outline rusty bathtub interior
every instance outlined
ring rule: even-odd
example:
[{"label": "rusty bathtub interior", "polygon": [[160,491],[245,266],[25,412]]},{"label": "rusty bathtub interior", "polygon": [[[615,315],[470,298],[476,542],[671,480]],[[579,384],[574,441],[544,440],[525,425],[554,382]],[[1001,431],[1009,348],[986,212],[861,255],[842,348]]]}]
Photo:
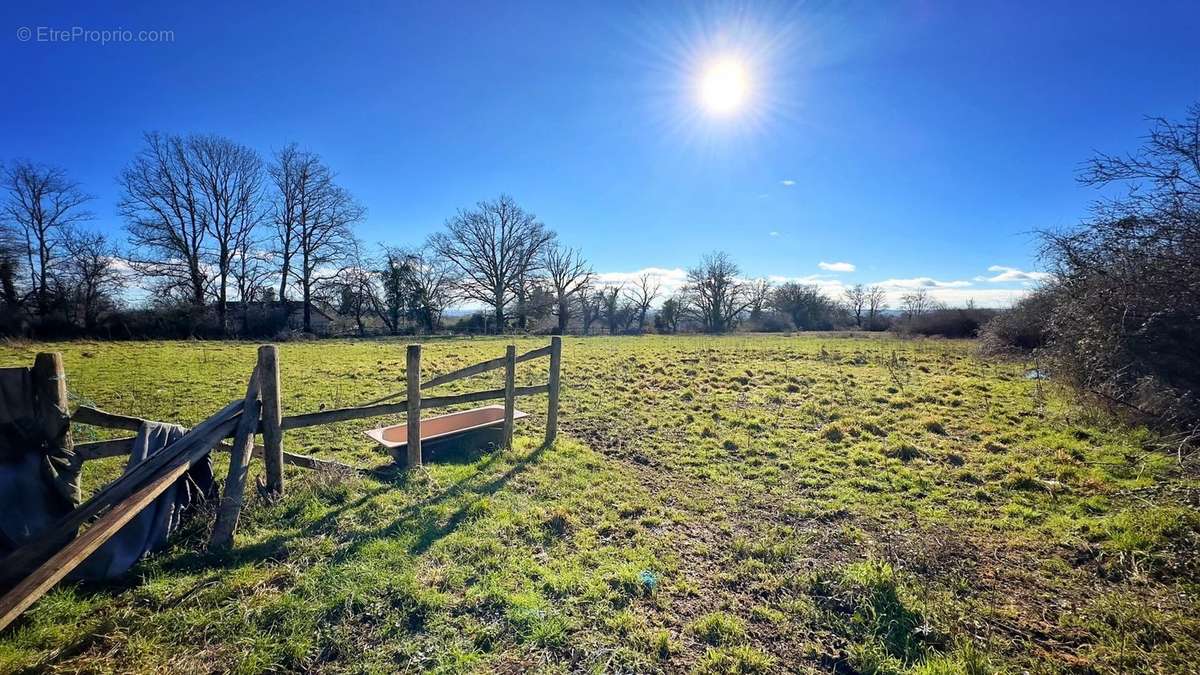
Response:
[{"label": "rusty bathtub interior", "polygon": [[[441,452],[460,452],[480,449],[492,444],[499,445],[502,440],[502,429],[504,421],[504,406],[499,404],[436,416],[421,420],[420,428],[423,454]],[[395,452],[407,446],[407,424],[398,424],[365,431],[364,433],[381,445]],[[526,417],[528,413],[514,408],[514,421]]]}]

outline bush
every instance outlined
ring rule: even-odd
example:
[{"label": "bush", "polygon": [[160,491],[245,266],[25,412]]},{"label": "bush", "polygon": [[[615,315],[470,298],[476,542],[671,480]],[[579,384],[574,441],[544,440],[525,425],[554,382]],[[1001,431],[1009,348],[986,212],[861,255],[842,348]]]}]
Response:
[{"label": "bush", "polygon": [[905,320],[901,328],[906,332],[929,336],[939,336],[947,338],[972,338],[976,337],[982,325],[989,321],[997,314],[996,310],[967,307],[962,309],[936,309]]},{"label": "bush", "polygon": [[986,331],[988,346],[995,349],[1043,344],[1053,375],[1087,397],[1133,419],[1180,432],[1180,439],[1195,439],[1200,431],[1200,354],[1195,347],[1200,330],[1200,193],[1195,186],[1200,184],[1200,102],[1181,124],[1157,118],[1143,148],[1129,156],[1099,155],[1090,162],[1080,178],[1086,184],[1103,187],[1126,184],[1128,194],[1095,206],[1093,217],[1072,230],[1044,232],[1042,254],[1055,272],[1055,283],[1017,306]]},{"label": "bush", "polygon": [[979,332],[981,352],[987,355],[1014,355],[1030,352],[1047,344],[1050,315],[1053,310],[1057,286],[1048,285],[1040,288],[1016,302],[1011,308],[1001,312],[985,323]]},{"label": "bush", "polygon": [[747,320],[740,328],[748,332],[786,332],[792,330],[792,326],[791,322],[787,316],[774,312],[769,312],[755,318]]}]

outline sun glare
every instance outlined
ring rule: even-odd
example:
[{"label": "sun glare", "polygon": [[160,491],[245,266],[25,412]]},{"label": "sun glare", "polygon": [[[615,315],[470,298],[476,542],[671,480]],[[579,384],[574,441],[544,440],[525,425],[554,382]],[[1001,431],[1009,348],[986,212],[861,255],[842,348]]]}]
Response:
[{"label": "sun glare", "polygon": [[749,94],[750,84],[746,67],[740,60],[730,57],[723,57],[709,63],[704,69],[700,81],[699,92],[701,105],[709,112],[716,115],[730,115],[742,108]]}]

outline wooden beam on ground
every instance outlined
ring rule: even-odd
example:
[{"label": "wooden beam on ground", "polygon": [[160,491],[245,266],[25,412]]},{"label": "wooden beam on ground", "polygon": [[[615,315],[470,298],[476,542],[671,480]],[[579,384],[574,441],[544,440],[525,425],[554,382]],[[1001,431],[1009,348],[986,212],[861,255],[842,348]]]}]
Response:
[{"label": "wooden beam on ground", "polygon": [[552,336],[551,341],[550,365],[549,367],[547,416],[545,434],[545,445],[552,445],[556,439],[561,378],[560,380],[562,336]]},{"label": "wooden beam on ground", "polygon": [[[283,452],[283,462],[288,465],[317,471],[346,472],[357,472],[363,470],[359,467],[336,461],[317,458],[311,456],[294,453]],[[255,458],[262,458],[264,450],[263,446],[255,444],[253,451]],[[218,449],[227,450],[229,446],[222,444]]]},{"label": "wooden beam on ground", "polygon": [[406,409],[407,453],[407,468],[412,469],[422,466],[421,421],[420,417],[421,403],[420,383],[421,371],[421,347],[418,343],[407,346],[406,355],[406,363],[407,405]]},{"label": "wooden beam on ground", "polygon": [[240,514],[244,504],[244,492],[253,450],[255,432],[258,425],[261,408],[259,399],[260,385],[259,369],[255,367],[248,384],[240,419],[230,453],[230,467],[209,543],[209,549],[227,548],[232,545]]},{"label": "wooden beam on ground", "polygon": [[503,447],[507,449],[512,446],[515,422],[515,385],[516,351],[515,345],[507,345],[505,359],[504,402]]},{"label": "wooden beam on ground", "polygon": [[262,409],[261,431],[264,444],[264,457],[267,490],[275,494],[282,494],[284,489],[283,468],[283,441],[282,410],[280,392],[280,379],[277,350],[274,345],[261,345],[258,350],[258,370],[261,387]]},{"label": "wooden beam on ground", "polygon": [[21,578],[42,564],[58,549],[67,543],[82,526],[104,511],[124,500],[177,461],[182,461],[189,465],[205,455],[236,427],[237,417],[243,402],[239,400],[232,402],[179,439],[159,451],[100,490],[88,500],[61,518],[37,539],[17,549],[0,561],[0,586],[7,585]]}]

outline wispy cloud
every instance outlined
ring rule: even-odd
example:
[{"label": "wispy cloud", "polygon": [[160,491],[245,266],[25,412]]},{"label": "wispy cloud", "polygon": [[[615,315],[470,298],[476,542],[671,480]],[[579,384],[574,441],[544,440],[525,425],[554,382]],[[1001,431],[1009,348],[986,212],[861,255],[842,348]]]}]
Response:
[{"label": "wispy cloud", "polygon": [[780,181],[781,185],[785,186],[790,187],[795,185],[796,181],[789,179],[785,179]]},{"label": "wispy cloud", "polygon": [[854,264],[847,262],[828,262],[822,261],[817,264],[819,268],[827,271],[836,272],[853,272],[857,269]]},{"label": "wispy cloud", "polygon": [[996,283],[1007,282],[1028,282],[1041,281],[1049,278],[1050,274],[1045,272],[1031,271],[1025,271],[1011,267],[999,265],[993,265],[988,268],[989,272],[996,273],[995,276],[987,277],[976,277],[976,281],[984,281]]},{"label": "wispy cloud", "polygon": [[779,237],[780,235],[781,234],[777,231],[773,231],[769,232],[769,237]]},{"label": "wispy cloud", "polygon": [[962,280],[942,281],[928,277],[917,277],[906,279],[888,279],[875,284],[885,288],[903,289],[910,290],[921,288],[931,289],[952,288],[959,288],[968,287],[972,285],[971,281]]}]

